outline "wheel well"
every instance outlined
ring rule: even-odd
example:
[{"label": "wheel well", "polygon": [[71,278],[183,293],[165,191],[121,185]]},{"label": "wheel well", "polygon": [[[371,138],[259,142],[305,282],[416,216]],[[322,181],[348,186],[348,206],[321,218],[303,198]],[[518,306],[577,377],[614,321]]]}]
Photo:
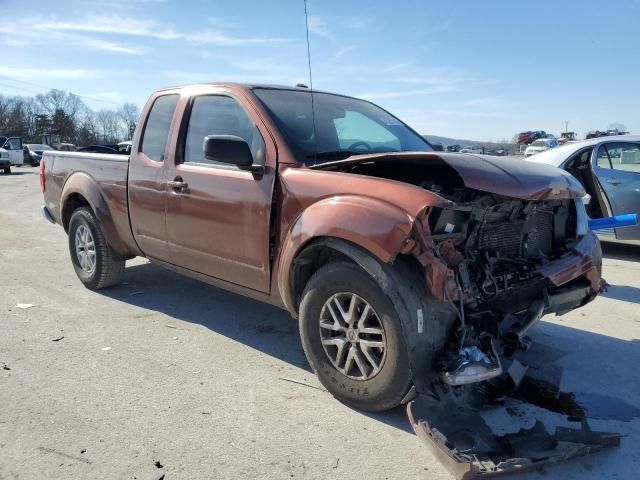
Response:
[{"label": "wheel well", "polygon": [[77,193],[72,193],[66,200],[61,214],[62,222],[63,226],[66,232],[68,229],[69,222],[74,211],[79,208],[86,206],[90,207],[89,202],[81,195]]},{"label": "wheel well", "polygon": [[295,308],[297,312],[300,303],[302,294],[309,280],[314,273],[323,266],[331,262],[338,261],[346,261],[356,264],[356,262],[351,258],[337,249],[325,243],[313,242],[301,251],[294,260],[290,279],[294,296]]}]

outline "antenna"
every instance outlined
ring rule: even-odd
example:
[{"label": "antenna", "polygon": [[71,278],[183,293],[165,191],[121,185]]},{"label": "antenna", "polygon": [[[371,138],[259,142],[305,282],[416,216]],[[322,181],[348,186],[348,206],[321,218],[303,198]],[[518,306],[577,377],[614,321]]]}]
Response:
[{"label": "antenna", "polygon": [[311,63],[310,43],[309,38],[308,14],[307,5],[307,0],[302,0],[304,1],[305,23],[306,30],[307,52],[308,60],[309,82],[309,87],[311,100],[312,118],[313,133],[314,145],[314,160],[316,159],[317,153],[317,138],[316,133],[315,112],[313,94],[312,70]]}]

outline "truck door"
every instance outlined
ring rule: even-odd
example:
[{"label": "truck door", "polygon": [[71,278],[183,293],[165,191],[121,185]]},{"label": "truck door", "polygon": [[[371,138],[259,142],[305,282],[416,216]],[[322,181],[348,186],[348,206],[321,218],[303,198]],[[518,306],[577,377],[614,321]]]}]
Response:
[{"label": "truck door", "polygon": [[11,165],[22,165],[24,162],[24,157],[22,141],[21,137],[8,137],[3,147],[9,154],[10,161]]},{"label": "truck door", "polygon": [[[206,94],[193,96],[184,104],[181,129],[176,145],[175,160],[168,162],[166,179],[169,184],[167,200],[167,231],[172,263],[187,269],[262,292],[268,292],[270,288],[270,220],[275,171],[275,146],[256,112],[241,105],[239,101],[228,93],[212,93],[209,89]],[[247,141],[252,152],[254,165],[264,165],[264,172],[259,174],[236,166],[205,159],[203,151],[203,140],[206,135],[235,135]]]},{"label": "truck door", "polygon": [[166,261],[170,261],[167,240],[165,218],[166,201],[165,160],[169,146],[174,115],[179,98],[179,93],[158,95],[153,101],[147,115],[139,140],[135,144],[137,148],[131,152],[128,182],[129,208],[131,226],[136,243],[146,256]]},{"label": "truck door", "polygon": [[[594,171],[609,201],[614,215],[637,213],[640,217],[640,142],[618,142],[612,141],[600,145],[597,150],[595,160],[592,164]],[[616,239],[627,240],[640,240],[640,226],[615,229]]]}]

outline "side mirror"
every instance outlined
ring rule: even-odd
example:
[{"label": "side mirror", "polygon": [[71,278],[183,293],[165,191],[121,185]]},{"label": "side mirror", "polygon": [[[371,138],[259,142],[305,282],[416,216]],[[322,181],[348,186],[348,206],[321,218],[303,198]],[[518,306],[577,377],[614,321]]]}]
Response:
[{"label": "side mirror", "polygon": [[205,158],[209,160],[230,164],[245,168],[253,166],[253,157],[249,146],[245,140],[237,136],[231,135],[209,135],[204,138],[203,145],[203,150]]}]

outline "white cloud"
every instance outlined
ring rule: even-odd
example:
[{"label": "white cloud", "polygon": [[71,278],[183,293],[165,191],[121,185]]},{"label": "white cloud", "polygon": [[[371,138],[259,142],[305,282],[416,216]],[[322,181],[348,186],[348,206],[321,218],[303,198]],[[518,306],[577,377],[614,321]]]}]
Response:
[{"label": "white cloud", "polygon": [[19,79],[37,79],[40,81],[43,79],[85,80],[94,79],[99,77],[100,72],[96,70],[84,69],[67,69],[45,68],[44,67],[38,68],[6,67],[2,67],[2,74],[11,77]]},{"label": "white cloud", "polygon": [[403,71],[405,70],[412,65],[412,62],[400,62],[402,63],[398,63],[390,65],[383,69],[384,72],[394,72]]},{"label": "white cloud", "polygon": [[289,39],[277,37],[238,37],[230,36],[217,32],[204,31],[197,33],[184,35],[183,38],[191,43],[224,46],[232,46],[254,44],[276,43],[287,42]]},{"label": "white cloud", "polygon": [[[95,16],[71,22],[67,21],[50,21],[38,22],[32,27],[36,30],[51,32],[73,32],[103,34],[125,36],[136,36],[164,40],[181,40],[196,44],[224,46],[231,46],[286,42],[288,38],[276,37],[241,37],[231,36],[218,31],[202,31],[194,33],[185,33],[176,31],[170,27],[151,21],[113,15],[111,16]],[[131,48],[111,44],[111,51],[118,49],[123,53],[133,53]],[[106,41],[102,45],[106,47]]]},{"label": "white cloud", "polygon": [[358,47],[355,45],[349,45],[339,50],[334,54],[334,58],[339,58],[343,56],[349,52],[352,51]]},{"label": "white cloud", "polygon": [[121,45],[116,43],[94,39],[87,39],[84,41],[84,45],[96,49],[118,53],[122,53],[134,55],[140,55],[144,53],[144,49],[129,46]]},{"label": "white cloud", "polygon": [[330,37],[330,33],[325,23],[321,18],[317,16],[309,15],[307,21],[309,32],[319,36],[322,36],[328,38]]},{"label": "white cloud", "polygon": [[114,34],[136,36],[141,36],[169,40],[181,37],[171,29],[155,24],[154,22],[112,15],[110,16],[94,16],[72,22],[60,21],[48,21],[37,23],[33,26],[34,29],[48,31],[63,31],[93,33]]},{"label": "white cloud", "polygon": [[30,45],[30,43],[26,41],[17,39],[15,38],[9,38],[4,41],[5,45],[10,46],[16,46],[18,47]]},{"label": "white cloud", "polygon": [[413,96],[428,95],[453,91],[455,89],[450,85],[435,85],[429,87],[418,89],[414,89],[394,91],[368,92],[356,96],[369,99],[376,99],[395,98]]}]

